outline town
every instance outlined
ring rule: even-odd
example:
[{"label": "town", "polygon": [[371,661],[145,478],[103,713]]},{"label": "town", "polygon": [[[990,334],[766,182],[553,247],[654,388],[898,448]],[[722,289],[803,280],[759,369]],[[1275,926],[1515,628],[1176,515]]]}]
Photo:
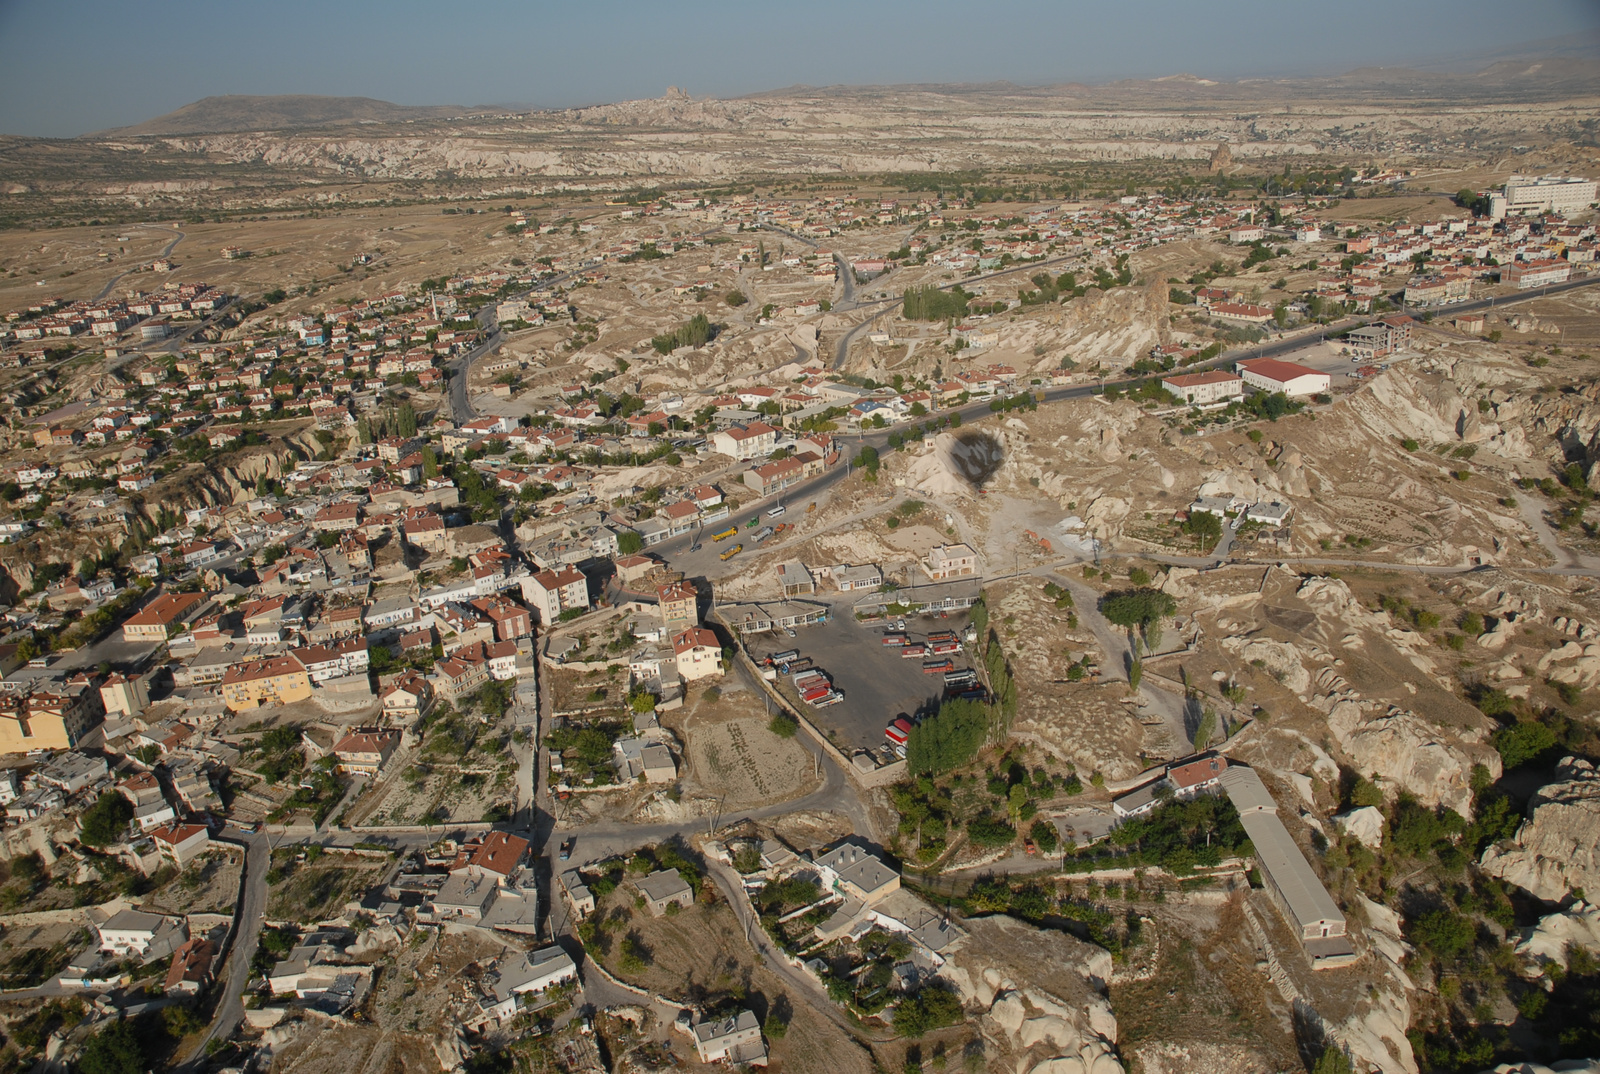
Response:
[{"label": "town", "polygon": [[[1542,795],[1592,793],[1596,531],[1585,517],[1600,419],[1587,349],[1599,344],[1594,179],[1512,174],[1437,196],[1406,169],[1338,167],[1234,190],[1214,157],[1216,182],[1026,199],[841,182],[814,193],[749,188],[418,203],[315,221],[349,240],[330,274],[221,220],[78,226],[31,239],[118,274],[94,297],[42,297],[5,312],[0,331],[0,619],[0,930],[6,1068],[48,1071],[412,1069],[597,1072],[690,1066],[1078,1071],[1174,1070],[1160,1039],[1251,1048],[1239,1069],[1484,1069],[1545,1030],[1578,1003],[1600,947],[1584,846],[1536,838]],[[27,250],[8,254],[6,294],[66,280]],[[476,245],[422,262],[397,234],[436,226]]]}]

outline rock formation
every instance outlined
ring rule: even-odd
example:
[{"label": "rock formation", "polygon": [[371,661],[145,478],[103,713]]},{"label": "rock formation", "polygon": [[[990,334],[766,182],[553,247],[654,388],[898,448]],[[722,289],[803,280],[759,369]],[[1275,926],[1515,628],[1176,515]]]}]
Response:
[{"label": "rock formation", "polygon": [[1600,796],[1600,772],[1588,761],[1568,756],[1556,766],[1556,781],[1541,788],[1530,801],[1528,814],[1508,848],[1491,847],[1483,854],[1483,869],[1547,901],[1558,902],[1576,889],[1600,892]]}]

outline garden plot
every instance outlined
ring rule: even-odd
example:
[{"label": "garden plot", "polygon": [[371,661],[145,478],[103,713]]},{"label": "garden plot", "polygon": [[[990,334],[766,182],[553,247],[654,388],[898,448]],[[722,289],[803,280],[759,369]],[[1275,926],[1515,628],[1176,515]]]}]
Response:
[{"label": "garden plot", "polygon": [[170,914],[231,913],[238,901],[242,855],[234,850],[217,848],[213,843],[213,848],[192,861],[168,884],[146,897],[142,908],[151,912]]},{"label": "garden plot", "polygon": [[768,720],[763,717],[745,717],[709,724],[696,720],[689,733],[685,782],[709,793],[724,797],[727,806],[750,806],[791,798],[814,784],[812,755],[792,737],[783,738],[768,729]]}]

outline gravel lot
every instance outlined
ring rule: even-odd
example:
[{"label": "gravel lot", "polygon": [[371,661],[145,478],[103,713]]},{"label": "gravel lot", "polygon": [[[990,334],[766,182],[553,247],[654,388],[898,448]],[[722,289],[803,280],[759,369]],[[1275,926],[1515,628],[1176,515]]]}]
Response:
[{"label": "gravel lot", "polygon": [[[811,719],[842,749],[883,745],[885,726],[898,715],[916,713],[919,709],[936,707],[943,693],[942,676],[922,674],[920,659],[900,657],[900,650],[881,645],[887,622],[861,623],[845,612],[831,617],[825,624],[797,628],[795,639],[780,633],[752,637],[750,652],[757,661],[774,652],[797,648],[823,670],[846,695],[842,703],[810,711]],[[962,632],[968,623],[966,613],[952,613],[949,618],[909,616],[906,632],[912,641],[925,641],[928,633],[945,629]],[[957,668],[973,666],[966,649],[952,657]],[[779,681],[795,701],[787,679]]]}]

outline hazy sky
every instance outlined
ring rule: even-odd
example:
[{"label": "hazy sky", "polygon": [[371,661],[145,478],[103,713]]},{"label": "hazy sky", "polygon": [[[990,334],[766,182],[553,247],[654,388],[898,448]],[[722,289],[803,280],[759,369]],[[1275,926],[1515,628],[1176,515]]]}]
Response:
[{"label": "hazy sky", "polygon": [[1183,72],[1216,78],[1330,74],[1369,64],[1400,64],[1466,55],[1537,39],[1560,38],[1600,28],[1600,0],[1209,0],[991,0],[987,3],[940,0],[741,0],[429,0],[0,0],[0,133],[65,136],[140,122],[208,95],[298,93],[369,96],[405,104],[523,103],[546,108],[660,95],[672,84],[698,95],[730,96],[798,84],[1012,81],[1027,84],[1158,76]]}]

